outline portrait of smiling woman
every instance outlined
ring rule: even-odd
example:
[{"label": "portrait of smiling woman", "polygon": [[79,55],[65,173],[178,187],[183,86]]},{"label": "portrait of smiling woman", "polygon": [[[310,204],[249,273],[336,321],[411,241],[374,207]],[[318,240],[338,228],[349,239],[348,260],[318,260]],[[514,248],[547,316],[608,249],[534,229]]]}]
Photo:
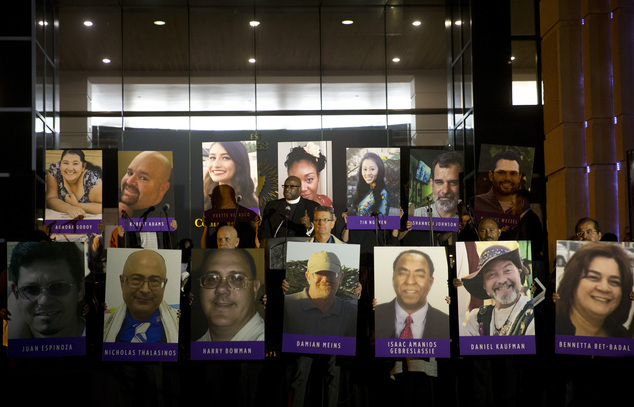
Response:
[{"label": "portrait of smiling woman", "polygon": [[[67,215],[72,219],[82,219],[88,214],[102,214],[102,171],[100,167],[86,160],[86,153],[81,150],[63,150],[58,161],[52,162],[49,166],[47,177],[46,198],[47,208]],[[47,151],[47,159],[54,154],[59,154],[59,150]],[[93,155],[101,161],[101,151],[95,151]]]},{"label": "portrait of smiling woman", "polygon": [[[328,195],[332,196],[332,183],[330,177],[329,172],[326,168],[327,160],[323,149],[330,150],[331,141],[322,141],[324,142],[292,143],[279,143],[278,148],[281,151],[289,151],[283,164],[287,169],[287,176],[296,176],[301,180],[301,194],[302,198],[318,202],[320,205],[332,207],[332,200]],[[280,176],[280,179],[285,179],[286,176]]]},{"label": "portrait of smiling woman", "polygon": [[365,216],[374,213],[378,213],[382,215],[387,215],[388,211],[388,194],[386,190],[385,177],[385,166],[380,156],[373,152],[367,152],[362,156],[358,169],[356,190],[352,202],[354,210],[358,216]]},{"label": "portrait of smiling woman", "polygon": [[[211,193],[217,185],[229,185],[234,189],[236,197],[240,197],[240,205],[249,208],[258,208],[258,199],[256,193],[256,173],[252,172],[251,157],[256,155],[254,146],[253,152],[249,153],[245,144],[250,142],[224,142],[203,143],[203,155],[204,181],[204,210],[212,209]],[[257,172],[257,158],[254,163],[253,169]]]},{"label": "portrait of smiling woman", "polygon": [[595,242],[585,244],[571,257],[557,286],[556,316],[556,334],[564,335],[625,338],[630,336],[623,324],[627,321],[631,306],[629,295],[632,290],[633,282],[631,260],[623,248],[617,244]]}]

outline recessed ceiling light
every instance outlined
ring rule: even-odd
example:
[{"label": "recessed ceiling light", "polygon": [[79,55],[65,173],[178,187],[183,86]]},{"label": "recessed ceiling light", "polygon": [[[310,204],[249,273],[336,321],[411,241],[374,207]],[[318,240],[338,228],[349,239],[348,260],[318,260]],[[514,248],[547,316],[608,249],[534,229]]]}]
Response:
[{"label": "recessed ceiling light", "polygon": [[344,25],[352,25],[354,23],[353,20],[343,20],[341,23]]},{"label": "recessed ceiling light", "polygon": [[458,20],[453,23],[457,26],[461,26],[462,25],[462,21]]},{"label": "recessed ceiling light", "polygon": [[414,26],[420,26],[422,24],[421,21],[415,20],[417,21],[413,21],[412,24]]},{"label": "recessed ceiling light", "polygon": [[93,22],[88,20],[86,21],[85,22],[84,20],[83,25],[87,27],[91,27],[93,26]]},{"label": "recessed ceiling light", "polygon": [[249,63],[253,63],[252,64],[256,62],[256,59],[254,58],[250,58],[249,61]]},{"label": "recessed ceiling light", "polygon": [[249,25],[253,27],[256,27],[260,25],[260,21],[254,20],[253,20],[249,22]]},{"label": "recessed ceiling light", "polygon": [[103,60],[102,58],[102,62],[106,64],[112,63],[110,62],[112,61],[108,58],[104,58]]},{"label": "recessed ceiling light", "polygon": [[396,62],[400,62],[400,58],[398,57],[394,57],[392,60],[392,61],[398,63]]},{"label": "recessed ceiling light", "polygon": [[37,23],[41,26],[47,26],[48,24],[48,22],[46,21],[42,21],[44,20],[40,21]]},{"label": "recessed ceiling light", "polygon": [[154,24],[158,26],[161,26],[166,24],[166,22],[162,20],[158,20],[154,21]]}]

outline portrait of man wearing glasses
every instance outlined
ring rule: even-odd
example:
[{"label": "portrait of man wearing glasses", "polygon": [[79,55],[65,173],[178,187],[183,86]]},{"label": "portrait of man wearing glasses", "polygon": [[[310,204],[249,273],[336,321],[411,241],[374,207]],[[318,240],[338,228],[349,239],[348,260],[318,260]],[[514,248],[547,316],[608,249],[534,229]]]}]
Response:
[{"label": "portrait of man wearing glasses", "polygon": [[123,304],[117,307],[114,312],[106,314],[104,326],[103,342],[160,343],[178,343],[178,311],[170,306],[164,299],[165,288],[168,282],[166,261],[161,254],[153,250],[146,249],[135,251],[129,255],[125,261],[122,272],[119,278],[123,300]]},{"label": "portrait of man wearing glasses", "polygon": [[18,244],[13,248],[8,269],[8,275],[11,289],[17,303],[17,308],[9,325],[8,339],[31,338],[74,337],[86,336],[85,321],[80,314],[85,292],[84,283],[84,264],[81,250],[73,243],[49,242],[24,242]]},{"label": "portrait of man wearing glasses", "polygon": [[[197,340],[202,342],[217,341],[264,341],[264,320],[257,311],[257,298],[261,283],[257,278],[256,263],[252,255],[245,249],[236,248],[231,250],[219,249],[195,250],[192,254],[194,263],[196,257],[200,256],[200,267],[193,271],[192,284],[196,284],[194,291],[195,301],[201,305],[198,311],[203,313],[206,322],[207,331]],[[192,323],[192,340],[200,334],[196,323]]]},{"label": "portrait of man wearing glasses", "polygon": [[301,197],[301,180],[297,177],[291,176],[287,178],[282,186],[284,198],[267,203],[262,215],[262,220],[258,232],[258,237],[261,242],[267,239],[278,237],[309,237],[313,230],[312,221],[314,210],[320,205],[316,202]]}]

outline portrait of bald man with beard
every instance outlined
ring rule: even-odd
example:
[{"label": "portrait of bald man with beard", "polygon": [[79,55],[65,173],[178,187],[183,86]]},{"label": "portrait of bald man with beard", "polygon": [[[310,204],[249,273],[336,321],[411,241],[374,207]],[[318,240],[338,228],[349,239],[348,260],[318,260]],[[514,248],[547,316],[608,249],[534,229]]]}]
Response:
[{"label": "portrait of bald man with beard", "polygon": [[[172,169],[171,160],[164,154],[168,152],[171,157],[171,152],[143,151],[136,155],[124,169],[120,169],[120,176],[122,172],[120,188],[119,206],[120,216],[124,210],[130,217],[137,217],[147,209],[153,206],[158,209],[163,203],[164,198],[170,187],[170,181]],[[130,152],[119,152],[119,159],[121,160],[128,156]]]}]

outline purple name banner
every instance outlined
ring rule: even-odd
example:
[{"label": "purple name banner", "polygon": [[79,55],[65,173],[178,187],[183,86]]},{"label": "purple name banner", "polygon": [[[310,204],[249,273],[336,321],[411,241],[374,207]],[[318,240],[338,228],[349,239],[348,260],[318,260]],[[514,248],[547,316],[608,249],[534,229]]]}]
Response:
[{"label": "purple name banner", "polygon": [[205,223],[235,222],[249,222],[257,220],[257,213],[259,212],[259,208],[240,208],[236,214],[236,209],[209,209],[204,212]]},{"label": "purple name banner", "polygon": [[504,226],[508,226],[514,228],[518,225],[519,221],[519,217],[515,215],[495,212],[483,212],[475,210],[474,213],[476,220],[477,225],[484,218],[491,218],[495,220],[498,224],[501,229]]},{"label": "purple name banner", "polygon": [[286,352],[335,355],[345,355],[354,356],[356,352],[356,337],[329,336],[313,335],[291,334],[283,334],[282,352]]},{"label": "purple name banner", "polygon": [[191,342],[191,350],[190,354],[191,360],[259,360],[264,359],[264,341],[204,341],[200,342]]},{"label": "purple name banner", "polygon": [[460,355],[503,355],[526,354],[536,354],[535,339],[534,335],[516,335],[512,336],[460,336]]},{"label": "purple name banner", "polygon": [[103,221],[100,219],[86,219],[82,220],[49,220],[44,223],[50,227],[51,233],[56,233],[61,234],[65,233],[78,234],[101,233],[103,232],[99,229],[99,223]]},{"label": "purple name banner", "polygon": [[126,231],[131,232],[142,231],[146,232],[153,231],[174,231],[169,225],[174,219],[173,217],[166,219],[164,218],[147,218],[145,222],[143,222],[142,218],[137,218],[125,219],[119,219],[119,225],[123,226]]},{"label": "purple name banner", "polygon": [[[375,225],[377,218],[369,216],[347,216],[347,229],[370,229],[374,230],[376,226]],[[382,230],[389,229],[400,229],[400,218],[397,216],[378,216],[378,228]]]},{"label": "purple name banner", "polygon": [[105,342],[103,345],[103,361],[142,361],[146,362],[153,361],[157,361],[174,362],[178,360],[178,343],[138,343],[116,342]]},{"label": "purple name banner", "polygon": [[450,339],[403,339],[395,338],[391,339],[381,338],[375,338],[375,357],[386,357],[399,358],[404,357],[423,358],[434,357],[443,358],[450,357]]},{"label": "purple name banner", "polygon": [[8,358],[50,357],[81,356],[86,354],[86,337],[62,337],[60,338],[43,338],[11,339],[8,340]]},{"label": "purple name banner", "polygon": [[[459,218],[443,218],[433,217],[432,220],[433,231],[459,231]],[[430,226],[429,217],[419,217],[411,216],[407,219],[412,222],[412,230],[430,230]]]},{"label": "purple name banner", "polygon": [[592,356],[621,357],[629,357],[634,356],[634,340],[629,338],[615,338],[593,337],[583,336],[555,335],[555,353],[562,354],[587,355]]}]

